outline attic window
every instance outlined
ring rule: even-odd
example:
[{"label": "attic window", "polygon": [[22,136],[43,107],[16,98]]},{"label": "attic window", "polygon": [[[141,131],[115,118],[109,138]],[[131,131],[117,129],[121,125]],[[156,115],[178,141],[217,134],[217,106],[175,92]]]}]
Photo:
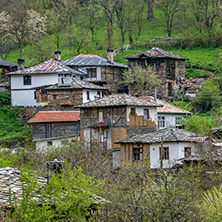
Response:
[{"label": "attic window", "polygon": [[31,85],[31,76],[23,76],[23,81],[24,85]]}]

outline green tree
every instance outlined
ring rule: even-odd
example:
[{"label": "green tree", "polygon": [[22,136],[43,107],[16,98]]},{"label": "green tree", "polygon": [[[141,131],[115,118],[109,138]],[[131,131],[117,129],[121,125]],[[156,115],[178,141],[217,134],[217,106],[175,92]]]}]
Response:
[{"label": "green tree", "polygon": [[133,68],[123,72],[123,84],[129,87],[130,91],[131,92],[135,92],[139,91],[143,94],[141,95],[147,95],[151,94],[154,87],[159,87],[160,85],[160,83],[158,73],[157,75],[152,67],[148,67],[145,69],[137,65],[133,67]]},{"label": "green tree", "polygon": [[211,108],[220,104],[220,100],[221,100],[220,96],[220,92],[218,84],[215,80],[211,79],[205,81],[202,86],[203,87],[201,91],[198,93],[197,97],[197,101],[203,105],[203,109],[206,111],[212,110],[211,109]]}]

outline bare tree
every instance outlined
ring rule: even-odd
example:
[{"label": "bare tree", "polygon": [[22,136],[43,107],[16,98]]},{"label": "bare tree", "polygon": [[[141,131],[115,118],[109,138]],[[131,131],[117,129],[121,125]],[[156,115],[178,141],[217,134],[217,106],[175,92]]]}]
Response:
[{"label": "bare tree", "polygon": [[171,37],[173,25],[174,23],[175,16],[180,9],[179,6],[181,0],[159,0],[157,3],[158,8],[164,12],[165,19],[166,23],[168,37]]},{"label": "bare tree", "polygon": [[108,46],[110,48],[112,48],[112,43],[113,27],[115,16],[114,18],[115,12],[115,10],[119,1],[120,0],[114,0],[116,1],[110,0],[97,0],[95,1],[103,7],[104,15],[105,15],[106,27],[107,32]]},{"label": "bare tree", "polygon": [[148,12],[147,19],[151,21],[154,17],[153,12],[153,6],[154,0],[145,0],[146,4],[147,2]]}]

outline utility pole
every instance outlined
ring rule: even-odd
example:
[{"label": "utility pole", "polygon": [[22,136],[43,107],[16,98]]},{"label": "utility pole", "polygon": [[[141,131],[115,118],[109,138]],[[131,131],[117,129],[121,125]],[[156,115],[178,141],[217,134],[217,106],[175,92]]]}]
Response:
[{"label": "utility pole", "polygon": [[161,160],[160,165],[161,170],[163,167],[163,137],[161,137],[161,144],[160,157],[160,162]]}]

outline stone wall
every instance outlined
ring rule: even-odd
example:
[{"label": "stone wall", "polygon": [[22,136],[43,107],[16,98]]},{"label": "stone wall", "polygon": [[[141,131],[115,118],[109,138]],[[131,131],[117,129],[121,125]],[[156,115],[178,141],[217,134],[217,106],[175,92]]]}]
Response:
[{"label": "stone wall", "polygon": [[47,93],[48,101],[48,105],[51,106],[73,106],[77,105],[82,104],[83,100],[83,97],[82,90],[69,90],[71,91],[63,90],[65,91],[57,90],[59,91],[54,90],[52,91],[48,91]]},{"label": "stone wall", "polygon": [[102,86],[106,88],[112,93],[117,93],[118,89],[124,88],[123,87],[121,83],[122,79],[121,81],[122,73],[123,69],[116,67],[101,67],[101,81],[106,83]]}]

